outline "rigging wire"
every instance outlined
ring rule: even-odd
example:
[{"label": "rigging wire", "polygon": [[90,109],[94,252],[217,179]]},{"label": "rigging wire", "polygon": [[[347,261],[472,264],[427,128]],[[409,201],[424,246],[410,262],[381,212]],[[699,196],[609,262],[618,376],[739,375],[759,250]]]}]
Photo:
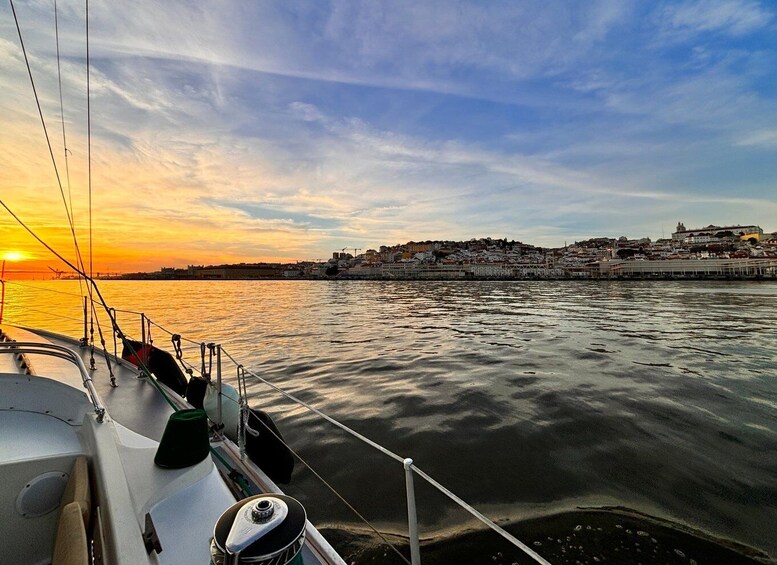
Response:
[{"label": "rigging wire", "polygon": [[92,164],[91,149],[92,145],[91,140],[91,88],[90,77],[91,71],[90,61],[89,20],[89,0],[85,0],[86,49],[86,63],[87,103],[87,140],[88,180],[88,196],[89,218],[89,275],[93,278],[93,247],[92,214]]},{"label": "rigging wire", "polygon": [[[89,275],[87,276],[84,262],[78,244],[73,220],[66,200],[62,183],[34,81],[13,0],[9,0],[37,107],[52,162],[76,249],[76,262],[80,264],[80,268],[69,261],[45,242],[29,227],[0,199],[0,203],[19,224],[36,240],[75,272],[88,281],[87,288],[91,305],[90,339],[91,351],[90,358],[91,368],[95,370],[94,353],[94,334],[95,302],[92,291],[96,291],[101,304],[108,314],[114,331],[120,331],[116,321],[93,278],[92,199],[91,152],[90,56],[89,43],[89,4],[86,0],[86,51],[87,73],[87,108],[88,154],[89,223]],[[153,377],[143,361],[138,358],[143,373],[147,375],[152,383],[174,410],[178,410],[176,406],[168,397]],[[135,353],[123,333],[121,333],[122,343]],[[105,342],[98,317],[97,324],[103,346]],[[112,376],[112,369],[106,351],[105,359]]]},{"label": "rigging wire", "polygon": [[45,121],[30,65],[19,22],[13,0],[9,0],[13,15],[16,28],[29,77],[39,115],[50,156],[54,169],[58,185],[63,202],[76,249],[78,259],[80,260],[81,256],[76,237],[74,225],[67,202],[61,178],[54,154],[53,149]]},{"label": "rigging wire", "polygon": [[24,287],[33,290],[43,292],[49,292],[64,295],[75,297],[79,298],[80,300],[84,295],[71,292],[64,291],[50,288],[42,287],[36,285],[24,283],[16,281],[4,281],[6,285],[11,285]]},{"label": "rigging wire", "polygon": [[[90,56],[89,25],[89,1],[85,0],[85,28],[86,50],[86,75],[87,97],[87,150],[88,172],[87,176],[88,188],[88,217],[89,239],[89,276],[93,281],[93,233],[92,210],[92,163],[91,150],[92,146],[91,139],[91,117]],[[92,308],[92,315],[90,315],[90,328],[91,362],[94,366],[94,317]],[[90,288],[90,300],[92,299],[91,286]]]},{"label": "rigging wire", "polygon": [[[54,0],[55,39],[56,40],[57,70],[59,92],[60,110],[64,158],[68,195],[68,203],[65,204],[67,211],[69,203],[69,216],[74,228],[75,224],[70,175],[69,170],[68,151],[64,113],[63,92],[62,85],[61,64],[60,45],[59,41],[57,0]],[[76,237],[74,232],[74,244],[76,256],[80,255],[79,254]],[[79,276],[79,287],[83,296],[83,287],[82,280]]]},{"label": "rigging wire", "polygon": [[[14,213],[2,199],[0,199],[0,204],[17,222],[23,228],[37,241],[45,248],[71,269],[82,276],[96,292],[100,304],[107,313],[111,321],[113,331],[120,330],[99,288],[95,283],[94,279],[74,265],[39,236],[15,213]],[[149,380],[152,384],[160,393],[172,408],[177,411],[178,408],[156,381],[148,368],[128,341],[125,334],[121,331],[120,335],[123,345],[129,348],[130,352],[137,357],[142,373],[149,376]],[[99,318],[98,320],[98,330],[99,328]],[[97,302],[92,301],[93,305]]]},{"label": "rigging wire", "polygon": [[[101,344],[103,352],[110,376],[111,386],[116,388],[116,381],[110,361],[106,347],[106,341],[104,337],[99,319],[96,314],[95,308],[95,304],[93,301],[91,304],[91,310],[93,314],[97,319],[97,325]],[[92,344],[92,350],[94,347]]]},{"label": "rigging wire", "polygon": [[[84,264],[78,243],[73,220],[67,202],[62,182],[45,121],[30,65],[19,22],[13,0],[9,0],[11,7],[20,43],[42,126],[62,199],[76,250],[76,262],[81,265],[81,269],[74,269],[78,274],[84,270]],[[92,217],[91,190],[91,118],[88,114],[89,162],[89,204],[90,244],[90,280],[92,271],[92,231],[91,227]],[[91,368],[94,369],[94,321],[92,315],[90,328],[91,354],[90,360]],[[89,83],[89,69],[88,26],[88,0],[87,1],[87,86]],[[93,279],[91,285],[87,287],[91,300],[92,296]],[[67,264],[73,268],[72,264],[68,260]],[[87,107],[89,112],[89,100],[87,100]]]}]

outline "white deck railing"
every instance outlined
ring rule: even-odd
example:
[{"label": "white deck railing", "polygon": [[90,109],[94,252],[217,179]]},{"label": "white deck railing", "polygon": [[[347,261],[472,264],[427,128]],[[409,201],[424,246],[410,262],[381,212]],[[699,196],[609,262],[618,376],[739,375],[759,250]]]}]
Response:
[{"label": "white deck railing", "polygon": [[92,379],[80,356],[67,347],[49,343],[24,342],[10,341],[0,341],[0,354],[29,355],[43,355],[58,358],[69,362],[75,365],[78,369],[83,382],[83,386],[87,389],[88,395],[93,406],[97,417],[97,422],[102,422],[105,414],[105,409],[93,385]]}]

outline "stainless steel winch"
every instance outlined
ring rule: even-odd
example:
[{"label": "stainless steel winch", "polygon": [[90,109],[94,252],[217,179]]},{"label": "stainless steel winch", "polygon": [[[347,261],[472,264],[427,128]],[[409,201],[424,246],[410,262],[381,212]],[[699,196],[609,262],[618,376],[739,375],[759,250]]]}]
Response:
[{"label": "stainless steel winch", "polygon": [[302,505],[292,497],[278,494],[264,494],[251,497],[238,502],[223,513],[216,523],[211,544],[211,563],[215,565],[257,564],[264,565],[302,565],[301,551],[305,540],[306,514]]}]

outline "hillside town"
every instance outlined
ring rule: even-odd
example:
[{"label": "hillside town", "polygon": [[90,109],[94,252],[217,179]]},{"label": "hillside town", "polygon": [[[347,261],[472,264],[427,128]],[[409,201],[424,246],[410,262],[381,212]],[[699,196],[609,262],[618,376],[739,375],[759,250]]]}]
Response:
[{"label": "hillside town", "polygon": [[301,261],[293,263],[267,263],[165,268],[158,272],[125,274],[120,278],[175,279],[384,279],[393,280],[424,279],[468,279],[483,280],[637,278],[777,278],[777,233],[765,233],[759,225],[708,226],[688,229],[680,222],[671,237],[653,241],[649,238],[631,239],[624,236],[617,238],[600,237],[574,242],[559,248],[544,248],[521,242],[488,237],[463,241],[435,240],[405,243],[365,250],[346,248],[334,252],[328,261]]}]

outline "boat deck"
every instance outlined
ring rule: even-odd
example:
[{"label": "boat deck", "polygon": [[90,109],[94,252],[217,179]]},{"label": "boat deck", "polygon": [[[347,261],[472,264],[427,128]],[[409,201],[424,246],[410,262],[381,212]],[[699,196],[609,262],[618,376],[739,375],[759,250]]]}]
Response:
[{"label": "boat deck", "polygon": [[[151,383],[146,378],[138,378],[138,371],[135,366],[110,354],[108,356],[117,386],[112,386],[105,356],[102,350],[94,349],[95,368],[91,373],[94,386],[111,418],[133,431],[156,441],[160,440],[173,409]],[[90,367],[91,351],[89,347],[81,347],[76,340],[40,330],[32,331],[19,328],[4,328],[8,336],[16,341],[47,342],[65,346],[80,353],[86,367]],[[58,359],[36,356],[30,360],[34,373],[72,381],[77,387],[81,387],[81,378],[75,366]],[[5,364],[13,363],[11,356],[0,356],[0,370],[5,371]],[[19,369],[9,367],[9,372],[14,372]]]},{"label": "boat deck", "polygon": [[[94,353],[95,367],[90,373],[97,393],[110,418],[116,422],[136,433],[156,441],[160,441],[169,418],[174,410],[151,382],[146,378],[138,378],[138,369],[130,363],[117,358],[112,354],[107,355],[117,386],[112,386],[105,353],[101,350],[95,349]],[[19,342],[48,343],[64,346],[79,353],[86,367],[90,368],[91,352],[90,347],[81,347],[77,340],[46,331],[4,326],[5,334],[11,339]],[[37,355],[27,357],[33,374],[46,376],[83,390],[83,382],[78,368],[65,360]],[[320,565],[327,564],[346,565],[343,561],[312,525],[308,522],[305,545],[302,550],[303,562],[307,565]],[[232,461],[238,465],[253,493],[282,492],[256,467],[247,467],[238,460]],[[21,371],[12,355],[0,355],[0,373],[14,373]],[[236,456],[221,441],[213,446],[222,454]],[[187,407],[185,399],[178,397],[171,399],[182,408]],[[166,389],[168,395],[176,395],[171,390]]]}]

